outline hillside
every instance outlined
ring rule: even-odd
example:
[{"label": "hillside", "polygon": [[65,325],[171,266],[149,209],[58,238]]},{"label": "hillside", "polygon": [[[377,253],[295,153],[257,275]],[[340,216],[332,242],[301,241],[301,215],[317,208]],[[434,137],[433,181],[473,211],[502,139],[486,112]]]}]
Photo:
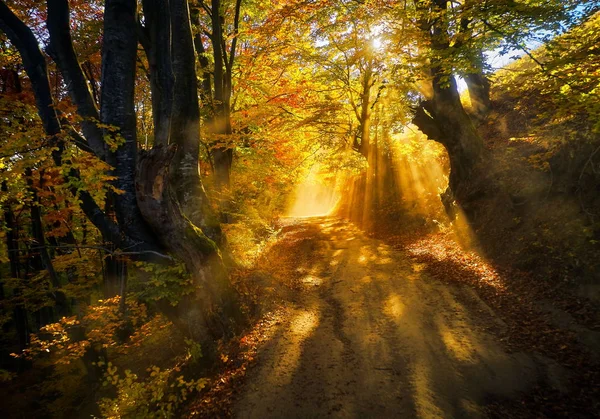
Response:
[{"label": "hillside", "polygon": [[488,241],[495,254],[504,260],[525,268],[540,267],[546,275],[555,276],[558,281],[572,282],[579,286],[583,293],[596,298],[600,295],[596,289],[600,276],[598,255],[600,251],[600,105],[597,99],[600,87],[600,15],[596,14],[585,24],[554,40],[547,47],[531,52],[536,62],[527,55],[491,76],[493,109],[488,119],[479,129],[494,157],[493,169],[502,180],[511,199],[516,216],[501,228],[512,232],[513,240],[500,241],[491,234]]}]

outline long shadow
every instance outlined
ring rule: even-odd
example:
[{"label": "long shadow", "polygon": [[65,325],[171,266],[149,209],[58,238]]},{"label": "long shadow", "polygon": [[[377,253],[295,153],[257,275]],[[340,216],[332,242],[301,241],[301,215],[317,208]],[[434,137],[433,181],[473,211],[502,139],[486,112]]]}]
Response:
[{"label": "long shadow", "polygon": [[[570,379],[561,385],[553,385],[548,382],[539,382],[535,388],[522,396],[520,402],[498,401],[498,397],[492,397],[493,416],[500,417],[507,412],[525,415],[533,414],[553,417],[557,415],[568,417],[595,417],[600,410],[600,366],[593,353],[583,347],[571,330],[558,328],[553,324],[549,315],[540,309],[539,300],[548,294],[540,287],[549,287],[548,283],[535,283],[535,278],[523,272],[500,268],[478,258],[473,259],[468,252],[452,250],[441,256],[439,250],[427,245],[420,252],[415,244],[427,238],[401,239],[391,237],[387,239],[394,247],[411,254],[411,260],[419,265],[423,272],[443,283],[453,285],[465,285],[474,290],[478,295],[504,323],[505,328],[492,323],[489,328],[497,335],[509,351],[526,351],[540,354],[556,362]],[[590,313],[581,303],[565,297],[565,301],[571,301],[570,313]]]},{"label": "long shadow", "polygon": [[[299,268],[324,280],[305,291],[304,307],[317,313],[314,327],[307,329],[293,355],[293,365],[285,365],[285,379],[276,386],[263,401],[267,404],[286,403],[286,411],[274,410],[269,412],[269,417],[316,417],[326,415],[345,417],[406,417],[421,416],[469,417],[486,416],[482,403],[489,393],[509,397],[533,384],[526,376],[535,376],[536,366],[531,358],[522,355],[508,356],[495,343],[480,333],[473,314],[457,295],[438,283],[431,284],[427,274],[411,271],[411,261],[380,242],[365,238],[355,229],[350,229],[345,223],[325,220],[318,229],[313,226],[302,232],[314,234],[316,257],[305,259]],[[280,339],[290,339],[290,332],[279,331],[269,345],[277,346]],[[277,376],[276,366],[270,372]],[[275,356],[290,356],[283,352]]]}]

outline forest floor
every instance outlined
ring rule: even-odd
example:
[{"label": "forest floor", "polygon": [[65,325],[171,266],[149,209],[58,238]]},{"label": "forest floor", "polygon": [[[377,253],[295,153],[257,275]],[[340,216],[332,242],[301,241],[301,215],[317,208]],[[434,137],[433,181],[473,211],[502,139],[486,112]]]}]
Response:
[{"label": "forest floor", "polygon": [[[497,310],[469,283],[442,280],[431,273],[437,260],[425,261],[406,247],[390,245],[370,237],[348,222],[330,216],[303,219],[288,219],[272,257],[271,271],[293,280],[295,285],[284,297],[284,304],[272,321],[262,324],[259,339],[254,340],[251,362],[242,367],[244,378],[233,388],[229,386],[226,397],[212,393],[204,404],[213,404],[216,399],[227,399],[227,414],[241,418],[395,417],[540,417],[558,415],[594,416],[595,390],[592,395],[573,387],[573,381],[593,387],[596,379],[587,350],[582,348],[567,326],[563,332],[551,324],[537,324],[534,319],[522,320],[537,330],[524,333],[510,318]],[[503,294],[501,280],[494,285],[498,296]],[[587,368],[585,378],[579,375],[583,368]],[[466,259],[465,264],[479,264]]]}]

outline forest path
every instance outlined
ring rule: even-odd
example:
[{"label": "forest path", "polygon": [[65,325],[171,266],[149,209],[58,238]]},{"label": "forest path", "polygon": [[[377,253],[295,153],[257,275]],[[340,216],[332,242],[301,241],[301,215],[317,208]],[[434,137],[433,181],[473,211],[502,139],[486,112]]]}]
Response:
[{"label": "forest path", "polygon": [[302,286],[287,309],[285,318],[258,351],[258,364],[249,372],[245,386],[233,410],[239,418],[394,417],[486,417],[484,402],[488,396],[514,398],[541,379],[560,387],[560,371],[546,359],[526,353],[507,354],[497,340],[485,329],[504,326],[490,308],[468,287],[445,285],[425,275],[421,266],[415,263],[405,254],[367,236],[348,222],[327,216],[292,220],[284,229],[282,239],[293,253]]}]

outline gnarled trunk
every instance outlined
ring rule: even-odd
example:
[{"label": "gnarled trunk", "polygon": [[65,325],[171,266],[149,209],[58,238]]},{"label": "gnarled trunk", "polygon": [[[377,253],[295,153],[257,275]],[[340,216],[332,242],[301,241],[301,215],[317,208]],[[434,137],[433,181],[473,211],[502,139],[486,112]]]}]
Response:
[{"label": "gnarled trunk", "polygon": [[236,322],[241,318],[237,302],[237,297],[228,279],[228,274],[217,245],[184,215],[172,190],[171,168],[176,157],[177,151],[175,146],[165,147],[159,146],[141,154],[138,169],[137,197],[142,213],[160,239],[162,245],[169,249],[183,261],[193,280],[193,292],[183,296],[177,306],[168,309],[168,302],[163,304],[166,309],[166,314],[177,324],[184,325],[192,337],[207,344],[232,330]]},{"label": "gnarled trunk", "polygon": [[184,214],[212,240],[221,245],[224,240],[218,219],[213,213],[199,174],[200,132],[200,119],[199,104],[197,92],[196,61],[187,0],[170,0],[170,7],[173,45],[172,52],[172,66],[175,77],[172,114],[171,119],[171,143],[177,146],[171,178],[173,187]]},{"label": "gnarled trunk", "polygon": [[[240,315],[235,292],[229,283],[226,269],[222,261],[218,246],[224,242],[218,222],[212,213],[198,172],[199,136],[199,116],[193,44],[186,0],[170,0],[169,5],[173,42],[172,57],[168,51],[155,50],[165,55],[156,58],[171,60],[175,81],[173,98],[175,102],[169,112],[171,148],[161,146],[139,158],[136,137],[136,118],[134,106],[135,63],[137,51],[137,4],[135,0],[106,0],[102,60],[102,99],[101,122],[106,126],[105,133],[115,141],[111,150],[107,150],[107,160],[114,167],[115,185],[122,192],[113,196],[117,223],[107,216],[89,193],[73,189],[86,215],[101,232],[103,237],[138,260],[172,263],[172,258],[163,253],[165,249],[184,261],[194,280],[190,294],[184,295],[176,308],[167,303],[160,306],[172,319],[193,337],[208,345],[214,338],[230,331]],[[18,49],[35,92],[38,110],[47,134],[58,146],[53,154],[56,165],[62,165],[62,152],[65,146],[60,137],[61,126],[53,104],[44,57],[31,30],[11,12],[4,2],[0,0],[0,27]],[[62,44],[56,50],[56,59],[63,62],[59,65],[71,90],[77,85],[82,86],[80,75],[81,69],[70,54],[69,47]],[[52,1],[55,20],[48,23],[54,26],[50,33],[54,43],[65,42],[65,1]],[[80,89],[71,93],[81,115],[85,117],[85,106],[89,105],[89,94]],[[72,168],[68,176],[78,178],[78,173]]]},{"label": "gnarled trunk", "polygon": [[484,149],[482,140],[476,131],[469,117],[462,107],[454,78],[450,77],[449,86],[444,86],[434,78],[434,95],[432,99],[422,102],[420,107],[416,111],[413,121],[429,138],[444,145],[448,153],[450,160],[451,169],[449,186],[456,194],[462,185],[468,182],[483,158]]},{"label": "gnarled trunk", "polygon": [[429,100],[422,101],[416,110],[413,123],[431,139],[440,143],[446,148],[450,161],[450,176],[448,189],[442,194],[442,200],[449,215],[454,216],[454,200],[464,209],[467,203],[488,186],[479,184],[484,179],[482,167],[485,152],[482,140],[461,103],[455,78],[448,71],[448,65],[444,59],[451,47],[447,30],[447,24],[444,20],[448,5],[448,0],[435,0],[431,3],[421,1],[419,6],[423,15],[419,21],[420,29],[429,39],[429,46],[433,53],[430,59],[430,72],[433,94]]},{"label": "gnarled trunk", "polygon": [[135,0],[106,0],[104,19],[104,35],[102,55],[101,117],[103,124],[110,126],[104,133],[113,141],[119,144],[114,152],[109,153],[108,162],[114,167],[113,174],[116,178],[113,185],[123,193],[114,195],[114,207],[120,227],[129,237],[140,242],[152,244],[155,240],[142,217],[136,201],[135,186],[137,151],[136,118],[134,103],[134,95],[137,42],[136,26],[137,22],[137,5]]}]

